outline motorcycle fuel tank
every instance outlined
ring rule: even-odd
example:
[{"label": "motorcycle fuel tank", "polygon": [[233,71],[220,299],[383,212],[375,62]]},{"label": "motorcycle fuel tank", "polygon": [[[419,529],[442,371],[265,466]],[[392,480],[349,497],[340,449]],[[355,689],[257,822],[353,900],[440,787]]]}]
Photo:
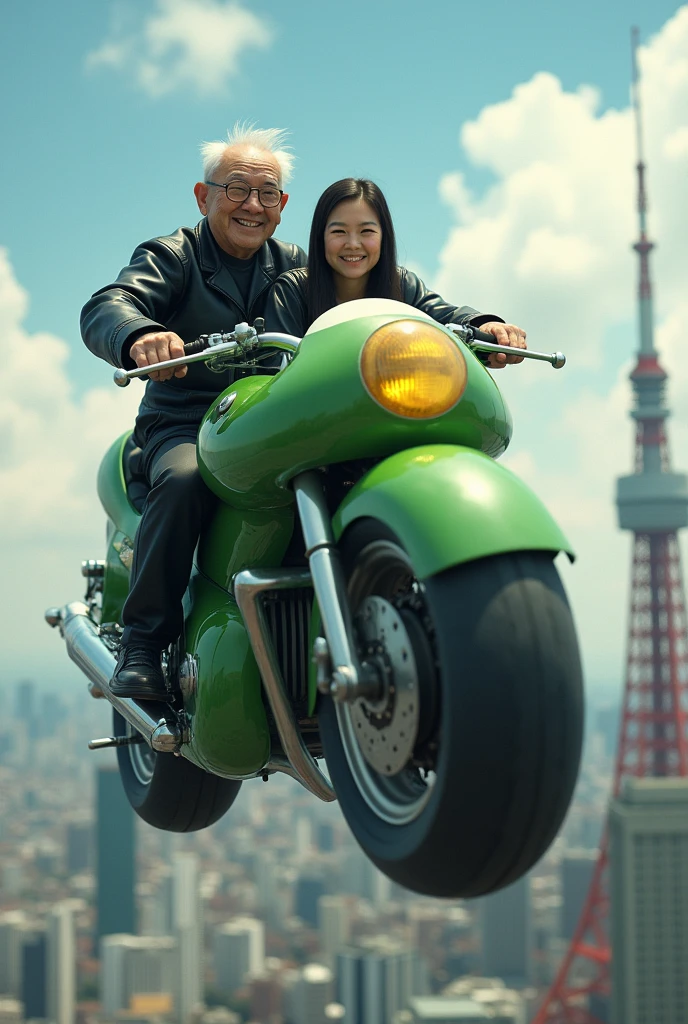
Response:
[{"label": "motorcycle fuel tank", "polygon": [[[322,465],[361,459],[379,459],[408,448],[426,444],[461,444],[495,457],[506,449],[512,432],[509,411],[491,375],[470,350],[445,328],[431,321],[434,330],[444,332],[462,352],[466,363],[467,382],[461,398],[448,412],[429,419],[412,419],[389,411],[373,400],[363,383],[360,366],[361,353],[368,338],[378,329],[401,318],[388,312],[351,319],[306,334],[292,363],[274,377],[260,376],[239,380],[213,404],[200,427],[198,445],[200,470],[208,486],[233,507],[269,508],[289,505],[293,498],[287,484],[299,472]],[[402,321],[429,322],[429,318],[410,307],[401,307],[408,310]]]}]

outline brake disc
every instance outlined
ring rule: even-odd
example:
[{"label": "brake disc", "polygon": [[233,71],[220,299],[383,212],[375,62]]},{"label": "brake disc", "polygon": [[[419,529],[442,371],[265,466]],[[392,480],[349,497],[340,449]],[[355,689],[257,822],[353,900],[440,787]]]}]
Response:
[{"label": "brake disc", "polygon": [[407,765],[412,756],[417,737],[420,718],[420,698],[417,668],[412,645],[402,618],[394,606],[380,596],[368,596],[359,606],[356,625],[364,660],[376,663],[384,680],[383,694],[380,700],[374,702],[361,698],[351,705],[350,713],[355,735],[365,760],[380,774],[390,776],[397,774]]}]

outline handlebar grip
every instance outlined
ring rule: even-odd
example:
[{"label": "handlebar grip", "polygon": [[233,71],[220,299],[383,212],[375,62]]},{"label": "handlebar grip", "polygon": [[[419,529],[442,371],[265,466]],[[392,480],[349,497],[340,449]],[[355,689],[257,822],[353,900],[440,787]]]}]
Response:
[{"label": "handlebar grip", "polygon": [[202,335],[193,341],[184,344],[184,355],[193,355],[204,351],[208,346],[208,335]]},{"label": "handlebar grip", "polygon": [[493,334],[484,332],[476,328],[472,328],[474,341],[475,340],[496,344],[498,343],[496,339]]}]

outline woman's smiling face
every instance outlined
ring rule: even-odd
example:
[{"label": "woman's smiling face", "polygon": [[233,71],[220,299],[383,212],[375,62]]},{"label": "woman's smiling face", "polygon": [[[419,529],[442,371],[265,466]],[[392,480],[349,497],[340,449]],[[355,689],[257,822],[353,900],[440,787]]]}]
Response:
[{"label": "woman's smiling face", "polygon": [[358,279],[367,275],[380,259],[382,232],[379,220],[373,208],[362,198],[343,201],[335,206],[327,221],[324,239],[326,261],[336,273],[350,280]]}]

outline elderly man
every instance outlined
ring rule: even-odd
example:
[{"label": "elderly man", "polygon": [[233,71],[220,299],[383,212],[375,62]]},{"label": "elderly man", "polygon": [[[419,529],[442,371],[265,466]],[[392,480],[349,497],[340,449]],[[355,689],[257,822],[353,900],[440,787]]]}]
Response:
[{"label": "elderly man", "polygon": [[[270,286],[282,272],[306,265],[305,254],[299,247],[272,239],[288,197],[284,190],[293,159],[283,148],[284,132],[236,125],[225,142],[205,143],[202,148],[204,180],[193,188],[203,219],[194,229],[185,228],[141,244],[115,282],[96,292],[82,310],[81,326],[84,342],[97,355],[118,367],[141,367],[184,355],[183,344],[212,331],[233,329],[236,322],[252,322],[262,314]],[[203,416],[215,397],[244,372],[215,373],[198,363],[171,371],[152,372],[137,416],[134,437],[140,449],[140,470],[151,484],[136,538],[129,594],[124,606],[122,648],[110,689],[118,696],[140,699],[166,699],[166,691],[161,666],[161,651],[179,635],[182,625],[182,599],[189,579],[195,546],[214,499],[200,477],[196,460],[196,434]]]}]

